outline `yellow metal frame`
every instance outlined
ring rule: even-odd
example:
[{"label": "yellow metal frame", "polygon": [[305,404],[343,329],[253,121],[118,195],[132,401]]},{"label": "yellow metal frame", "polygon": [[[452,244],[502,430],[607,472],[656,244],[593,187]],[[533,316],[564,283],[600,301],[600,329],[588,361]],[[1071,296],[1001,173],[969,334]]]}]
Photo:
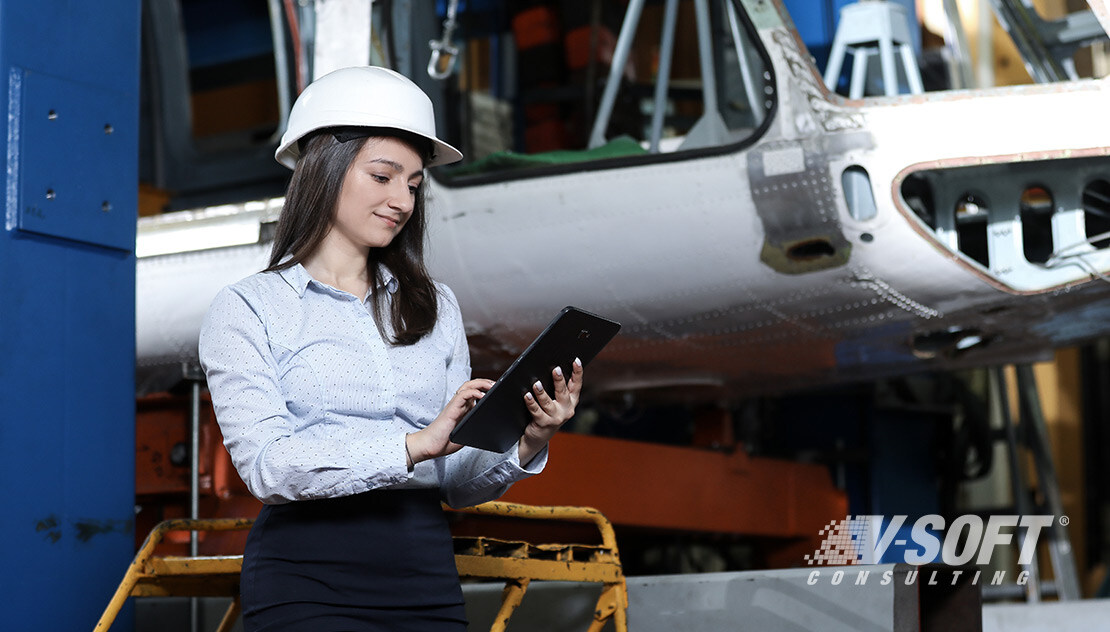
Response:
[{"label": "yellow metal frame", "polygon": [[597,510],[584,507],[536,506],[499,502],[490,502],[460,511],[466,513],[538,520],[592,522],[598,528],[602,542],[600,546],[569,544],[551,544],[535,545],[524,542],[510,542],[481,537],[475,538],[455,537],[456,563],[460,577],[476,577],[506,580],[501,607],[491,627],[491,632],[503,632],[532,580],[553,580],[601,583],[603,587],[588,632],[599,632],[608,620],[613,619],[617,632],[627,632],[627,588],[619,558],[615,535],[611,523]]},{"label": "yellow metal frame", "polygon": [[214,531],[247,530],[254,524],[252,519],[212,519],[200,520],[178,519],[161,522],[153,529],[136,555],[94,630],[99,632],[108,630],[129,596],[230,596],[234,598],[219,627],[218,632],[230,630],[239,613],[239,578],[243,556],[153,556],[156,547],[170,531]]},{"label": "yellow metal frame", "polygon": [[[613,619],[617,632],[627,632],[627,590],[611,523],[596,509],[580,507],[536,506],[497,502],[491,502],[459,511],[467,513],[540,520],[591,522],[599,529],[602,545],[554,544],[534,544],[481,537],[455,537],[457,567],[460,576],[506,580],[501,607],[490,632],[503,632],[532,580],[553,580],[601,583],[603,588],[588,632],[599,632],[608,620]],[[214,519],[196,520],[181,519],[162,522],[153,529],[138,552],[95,628],[95,632],[108,631],[129,596],[229,596],[234,598],[218,628],[218,632],[228,632],[239,615],[239,580],[243,556],[154,556],[154,549],[170,531],[213,531],[246,530],[254,524],[252,519]]]}]

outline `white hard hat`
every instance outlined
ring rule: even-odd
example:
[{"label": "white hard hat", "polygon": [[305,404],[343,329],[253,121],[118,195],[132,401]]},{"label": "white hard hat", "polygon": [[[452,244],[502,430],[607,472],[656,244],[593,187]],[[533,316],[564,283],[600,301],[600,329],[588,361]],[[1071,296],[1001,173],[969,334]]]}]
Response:
[{"label": "white hard hat", "polygon": [[373,127],[399,129],[426,138],[434,144],[434,150],[425,167],[429,167],[457,162],[463,158],[461,152],[436,137],[434,112],[430,98],[412,81],[395,71],[380,67],[363,66],[342,68],[326,74],[307,86],[294,103],[289,115],[287,128],[275,153],[275,159],[286,167],[293,169],[300,154],[299,140],[315,130],[332,127]]}]

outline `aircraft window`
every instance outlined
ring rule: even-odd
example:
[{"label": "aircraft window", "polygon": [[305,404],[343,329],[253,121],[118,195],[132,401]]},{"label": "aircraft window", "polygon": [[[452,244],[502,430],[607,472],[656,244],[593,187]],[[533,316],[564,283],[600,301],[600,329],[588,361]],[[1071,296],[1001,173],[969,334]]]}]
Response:
[{"label": "aircraft window", "polygon": [[845,169],[842,175],[842,184],[850,215],[858,221],[865,221],[873,219],[877,214],[877,206],[871,186],[869,175],[863,167],[856,165],[852,165]]},{"label": "aircraft window", "polygon": [[968,192],[964,194],[957,203],[955,209],[956,230],[958,237],[958,246],[961,251],[984,266],[989,268],[988,241],[988,229],[989,207],[984,198],[977,194]]},{"label": "aircraft window", "polygon": [[1022,227],[1023,247],[1026,260],[1032,263],[1044,263],[1048,261],[1053,251],[1052,220],[1055,206],[1052,194],[1045,188],[1041,186],[1030,186],[1023,191],[1019,203],[1019,209]]},{"label": "aircraft window", "polygon": [[467,157],[466,162],[439,170],[436,176],[451,185],[575,169],[584,163],[651,160],[652,155],[723,148],[752,139],[764,128],[775,96],[770,68],[742,6],[733,0],[670,0],[651,3],[627,3],[632,15],[626,15],[620,3],[515,3],[484,13],[476,3],[460,14],[461,28],[471,34],[460,57],[458,81],[451,81],[446,99],[457,104],[458,118],[449,122],[448,129]]},{"label": "aircraft window", "polygon": [[1082,196],[1082,203],[1086,236],[1096,248],[1105,248],[1110,247],[1110,181],[1099,179],[1092,182],[1085,187]]}]

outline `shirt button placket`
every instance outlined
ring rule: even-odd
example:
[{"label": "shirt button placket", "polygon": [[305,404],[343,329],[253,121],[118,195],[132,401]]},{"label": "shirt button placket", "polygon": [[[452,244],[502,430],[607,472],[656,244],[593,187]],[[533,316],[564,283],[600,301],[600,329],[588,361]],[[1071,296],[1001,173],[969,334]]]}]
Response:
[{"label": "shirt button placket", "polygon": [[384,410],[396,412],[396,390],[394,381],[395,377],[390,360],[386,342],[380,332],[370,311],[371,307],[369,301],[363,302],[352,296],[352,303],[357,309],[363,322],[363,333],[370,349],[369,359],[373,366],[373,373],[382,376],[382,383],[378,386],[381,400],[375,403]]}]

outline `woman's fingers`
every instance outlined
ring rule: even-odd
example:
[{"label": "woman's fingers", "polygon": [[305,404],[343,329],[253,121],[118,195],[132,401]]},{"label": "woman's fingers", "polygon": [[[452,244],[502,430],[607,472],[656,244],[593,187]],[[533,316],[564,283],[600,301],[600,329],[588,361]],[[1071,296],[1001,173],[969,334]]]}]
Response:
[{"label": "woman's fingers", "polygon": [[494,383],[492,380],[484,379],[474,379],[463,383],[456,392],[454,396],[458,396],[465,391],[470,391],[477,390],[483,392],[487,391],[492,387]]},{"label": "woman's fingers", "polygon": [[561,367],[558,366],[553,369],[553,378],[555,386],[555,400],[566,403],[573,407],[576,405],[581,390],[583,370],[581,362],[577,357],[572,364],[572,372],[569,380],[565,379],[564,373]]},{"label": "woman's fingers", "polygon": [[565,398],[569,391],[562,368],[560,366],[556,366],[552,371],[555,395],[555,399],[560,400]]},{"label": "woman's fingers", "polygon": [[452,453],[462,449],[460,445],[450,442],[450,434],[459,421],[492,386],[493,381],[485,379],[475,379],[463,383],[451,397],[440,414],[426,427],[414,434],[420,434],[423,458],[432,458]]},{"label": "woman's fingers", "polygon": [[576,402],[581,390],[583,378],[583,364],[579,358],[575,358],[572,364],[572,372],[568,387],[570,392],[574,397]]},{"label": "woman's fingers", "polygon": [[582,384],[583,368],[581,362],[577,357],[572,364],[571,378],[567,380],[562,367],[557,366],[552,370],[554,397],[548,394],[539,380],[534,383],[531,391],[525,395],[526,405],[537,421],[541,421],[544,416],[552,418],[558,423],[564,422],[572,416],[580,395]]},{"label": "woman's fingers", "polygon": [[460,392],[457,404],[463,413],[468,412],[484,394],[482,391],[475,389],[469,389]]},{"label": "woman's fingers", "polygon": [[485,379],[477,379],[468,381],[461,385],[452,398],[450,404],[458,405],[463,412],[467,411],[472,408],[477,399],[480,399],[492,386],[495,382]]},{"label": "woman's fingers", "polygon": [[553,401],[544,388],[541,382],[538,379],[533,385],[532,394],[535,400],[543,411],[548,414],[553,414],[554,410],[553,405]]},{"label": "woman's fingers", "polygon": [[576,358],[573,364],[569,381],[560,368],[553,369],[554,398],[548,395],[539,380],[535,382],[530,392],[523,395],[526,405],[533,418],[531,422],[526,428],[520,444],[521,463],[529,461],[574,414],[582,387],[583,366],[580,360]]},{"label": "woman's fingers", "polygon": [[455,398],[458,401],[464,403],[470,400],[480,399],[485,394],[485,390],[479,388],[471,387],[469,388],[464,388],[457,392]]},{"label": "woman's fingers", "polygon": [[544,412],[537,401],[535,396],[530,392],[526,392],[524,398],[526,406],[530,413],[535,417],[541,416]]},{"label": "woman's fingers", "polygon": [[533,390],[525,395],[525,399],[528,407],[533,416],[533,423],[560,425],[573,415],[574,405],[570,398],[569,392],[566,387],[559,391],[556,398],[552,398],[544,389],[540,381],[533,383]]},{"label": "woman's fingers", "polygon": [[429,425],[409,435],[415,441],[410,447],[410,455],[415,462],[455,453],[464,446],[450,441],[450,433],[462,418],[486,393],[495,383],[490,379],[474,379],[463,383],[449,399],[441,412]]}]

